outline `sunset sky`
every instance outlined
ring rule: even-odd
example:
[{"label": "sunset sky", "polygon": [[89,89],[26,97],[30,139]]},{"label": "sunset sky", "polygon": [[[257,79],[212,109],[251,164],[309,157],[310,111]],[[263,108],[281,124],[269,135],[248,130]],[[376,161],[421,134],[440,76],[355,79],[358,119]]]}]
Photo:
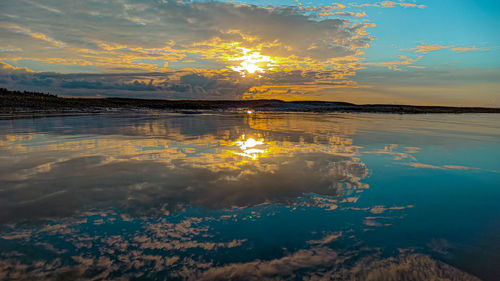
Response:
[{"label": "sunset sky", "polygon": [[0,8],[0,87],[19,90],[34,90],[69,96],[107,96],[178,99],[240,99],[273,98],[288,100],[324,100],[360,103],[397,103],[500,107],[500,1],[490,0],[473,1],[457,0],[355,1],[317,1],[305,2],[284,0],[268,1],[253,0],[245,1],[97,0],[74,1],[58,0],[1,0]]}]

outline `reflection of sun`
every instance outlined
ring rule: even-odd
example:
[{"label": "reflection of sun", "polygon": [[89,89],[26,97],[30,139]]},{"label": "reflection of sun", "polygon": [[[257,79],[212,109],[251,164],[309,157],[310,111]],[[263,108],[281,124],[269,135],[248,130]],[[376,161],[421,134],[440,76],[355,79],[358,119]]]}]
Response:
[{"label": "reflection of sun", "polygon": [[243,77],[247,74],[262,73],[274,66],[275,61],[271,57],[263,55],[256,51],[251,51],[250,49],[239,47],[242,51],[243,55],[239,57],[228,59],[231,61],[238,61],[240,62],[239,66],[231,66],[230,69],[239,72]]},{"label": "reflection of sun", "polygon": [[264,144],[263,139],[246,138],[243,134],[240,139],[234,143],[240,148],[241,152],[235,152],[235,154],[247,157],[254,159],[254,160],[258,158],[258,156],[265,152],[265,150],[258,148],[259,146]]}]

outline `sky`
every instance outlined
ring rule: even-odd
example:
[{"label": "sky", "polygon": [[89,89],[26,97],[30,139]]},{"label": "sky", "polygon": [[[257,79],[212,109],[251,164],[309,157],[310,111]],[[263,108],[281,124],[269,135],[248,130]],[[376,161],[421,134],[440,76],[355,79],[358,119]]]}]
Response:
[{"label": "sky", "polygon": [[500,22],[497,18],[500,2],[492,0],[409,0],[399,1],[355,0],[332,2],[323,0],[306,2],[283,0],[266,1],[256,0],[243,1],[97,0],[68,1],[62,0],[1,0],[0,5],[0,88],[48,92],[65,96],[126,97],[172,99],[262,99],[343,101],[364,104],[380,103],[500,107]]}]

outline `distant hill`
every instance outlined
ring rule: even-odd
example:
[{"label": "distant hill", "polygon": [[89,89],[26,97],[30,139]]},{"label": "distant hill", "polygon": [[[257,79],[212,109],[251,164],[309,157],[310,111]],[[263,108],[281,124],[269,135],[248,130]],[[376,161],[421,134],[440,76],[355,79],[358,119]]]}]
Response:
[{"label": "distant hill", "polygon": [[52,112],[102,112],[110,110],[133,110],[148,109],[174,111],[198,110],[232,111],[250,109],[258,111],[303,112],[361,112],[386,113],[500,113],[500,108],[466,107],[426,106],[398,105],[375,104],[359,105],[343,102],[309,101],[297,101],[287,102],[279,100],[169,100],[126,98],[65,98],[50,94],[22,91],[11,91],[0,87],[0,113]]}]

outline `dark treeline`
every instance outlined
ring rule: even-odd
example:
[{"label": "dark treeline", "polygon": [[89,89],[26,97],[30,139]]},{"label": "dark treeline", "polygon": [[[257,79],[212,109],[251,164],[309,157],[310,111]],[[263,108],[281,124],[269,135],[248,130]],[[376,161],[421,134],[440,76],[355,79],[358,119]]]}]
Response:
[{"label": "dark treeline", "polygon": [[45,93],[22,91],[13,91],[0,87],[0,112],[7,113],[40,112],[61,112],[70,111],[93,112],[105,111],[109,109],[142,109],[171,110],[175,111],[184,110],[236,110],[249,108],[259,111],[316,112],[363,112],[386,113],[500,113],[500,108],[464,107],[394,105],[375,104],[359,105],[342,102],[310,101],[299,101],[287,102],[279,100],[170,100],[127,98],[67,98]]}]

